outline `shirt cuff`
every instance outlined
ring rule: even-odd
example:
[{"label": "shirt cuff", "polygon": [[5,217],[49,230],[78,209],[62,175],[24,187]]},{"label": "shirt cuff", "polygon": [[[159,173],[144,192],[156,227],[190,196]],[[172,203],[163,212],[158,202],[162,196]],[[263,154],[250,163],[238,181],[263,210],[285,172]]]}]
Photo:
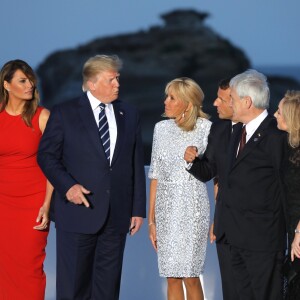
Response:
[{"label": "shirt cuff", "polygon": [[185,166],[186,170],[190,170],[193,164],[194,163],[189,163],[185,161]]}]

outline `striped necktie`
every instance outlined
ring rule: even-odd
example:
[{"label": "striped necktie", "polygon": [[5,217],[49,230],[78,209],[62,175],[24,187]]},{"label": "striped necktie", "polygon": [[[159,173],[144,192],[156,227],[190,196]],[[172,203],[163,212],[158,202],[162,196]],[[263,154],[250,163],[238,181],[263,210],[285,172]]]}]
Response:
[{"label": "striped necktie", "polygon": [[98,106],[100,107],[99,120],[99,133],[103,146],[108,162],[110,159],[110,141],[109,128],[107,118],[105,112],[105,104],[102,103]]}]

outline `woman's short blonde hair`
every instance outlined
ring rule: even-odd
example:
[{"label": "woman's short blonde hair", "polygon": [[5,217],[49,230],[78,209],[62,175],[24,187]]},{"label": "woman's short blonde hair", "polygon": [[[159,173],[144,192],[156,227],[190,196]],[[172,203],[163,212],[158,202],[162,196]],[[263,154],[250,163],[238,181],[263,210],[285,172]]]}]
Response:
[{"label": "woman's short blonde hair", "polygon": [[295,148],[300,146],[300,91],[287,91],[284,97],[282,104],[282,115],[287,125],[288,131],[288,140],[291,147]]},{"label": "woman's short blonde hair", "polygon": [[191,103],[191,109],[184,112],[184,116],[183,121],[178,124],[179,127],[186,131],[190,131],[195,128],[196,122],[199,117],[208,119],[210,117],[205,113],[203,112],[202,107],[203,102],[204,98],[204,94],[200,86],[193,80],[189,78],[185,77],[180,77],[182,78],[177,78],[169,82],[166,86],[165,90],[165,94],[168,95],[170,89],[172,89],[172,92],[182,101],[188,105]]},{"label": "woman's short blonde hair", "polygon": [[89,58],[84,65],[83,68],[82,74],[83,78],[83,83],[82,88],[84,92],[88,90],[87,81],[91,80],[95,80],[100,73],[106,71],[117,71],[117,72],[121,69],[122,65],[122,62],[117,55],[96,55],[96,56]]}]

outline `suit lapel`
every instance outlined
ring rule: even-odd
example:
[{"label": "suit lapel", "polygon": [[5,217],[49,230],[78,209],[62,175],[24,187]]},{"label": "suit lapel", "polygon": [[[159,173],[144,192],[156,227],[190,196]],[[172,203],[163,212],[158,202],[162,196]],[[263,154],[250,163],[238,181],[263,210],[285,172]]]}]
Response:
[{"label": "suit lapel", "polygon": [[116,121],[117,127],[117,138],[113,156],[112,160],[111,165],[113,165],[117,158],[119,154],[123,144],[125,132],[125,126],[126,112],[122,108],[121,101],[117,100],[116,100],[112,102],[113,107]]},{"label": "suit lapel", "polygon": [[270,123],[274,121],[273,118],[269,114],[263,121],[254,133],[249,140],[245,145],[239,156],[238,156],[234,162],[233,167],[246,157],[248,154],[252,152],[252,151],[260,142],[265,136],[267,132],[267,128],[269,127]]},{"label": "suit lapel", "polygon": [[237,123],[235,126],[233,131],[230,130],[230,140],[228,148],[228,152],[229,156],[228,161],[229,171],[233,165],[236,158],[237,149],[241,133],[243,125],[242,123]]},{"label": "suit lapel", "polygon": [[78,112],[78,113],[83,124],[86,129],[88,137],[90,138],[91,142],[103,158],[106,159],[106,158],[103,147],[100,140],[97,124],[96,124],[94,115],[87,96],[85,94],[79,99]]}]

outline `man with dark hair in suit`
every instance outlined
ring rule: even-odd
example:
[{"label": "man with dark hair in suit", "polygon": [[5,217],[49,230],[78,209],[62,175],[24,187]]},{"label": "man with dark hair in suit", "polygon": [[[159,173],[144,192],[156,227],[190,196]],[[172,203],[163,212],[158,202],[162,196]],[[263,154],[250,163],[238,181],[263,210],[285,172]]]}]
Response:
[{"label": "man with dark hair in suit", "polygon": [[57,106],[53,109],[39,148],[38,161],[42,169],[56,190],[54,199],[57,245],[57,299],[85,299],[118,300],[123,256],[127,232],[133,235],[141,228],[145,214],[146,199],[143,154],[139,115],[136,109],[130,105],[118,100],[119,86],[119,71],[122,63],[117,56],[96,55],[88,60],[83,66],[83,90],[86,92],[76,99]]},{"label": "man with dark hair in suit", "polygon": [[233,116],[235,120],[245,124],[242,130],[234,132],[231,137],[227,153],[227,164],[224,174],[224,185],[220,188],[218,197],[222,206],[221,215],[216,219],[219,223],[219,227],[223,229],[229,243],[232,268],[234,275],[232,279],[235,283],[240,300],[277,300],[282,299],[282,267],[285,244],[285,227],[283,210],[284,198],[281,175],[282,159],[284,155],[286,138],[285,134],[277,129],[275,120],[267,111],[270,93],[266,77],[262,74],[254,70],[249,70],[232,78],[230,82]]},{"label": "man with dark hair in suit", "polygon": [[[218,192],[221,192],[224,181],[224,177],[225,167],[227,159],[226,154],[232,130],[232,126],[237,123],[232,122],[233,111],[231,106],[230,89],[229,85],[230,79],[224,79],[219,82],[217,96],[213,104],[216,108],[220,121],[214,122],[212,125],[210,134],[208,138],[208,143],[206,151],[201,159],[197,158],[194,162],[189,172],[202,181],[207,181],[213,178],[214,180],[214,193],[216,201],[214,222],[211,226],[210,233],[210,242],[216,241],[216,245],[220,270],[221,275],[223,298],[225,300],[236,300],[238,298],[234,283],[232,280],[233,275],[228,242],[224,233],[223,229],[218,227],[219,223],[217,219],[220,214],[222,207],[219,199]],[[192,146],[187,148],[185,155],[185,160],[191,161],[191,157],[193,158],[197,156],[197,150]]]}]

